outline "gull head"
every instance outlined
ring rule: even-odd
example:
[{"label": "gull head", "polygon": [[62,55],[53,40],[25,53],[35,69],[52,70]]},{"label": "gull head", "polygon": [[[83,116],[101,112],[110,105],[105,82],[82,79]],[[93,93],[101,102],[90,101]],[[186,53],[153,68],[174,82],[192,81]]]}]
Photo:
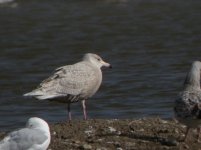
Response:
[{"label": "gull head", "polygon": [[47,122],[40,118],[37,117],[34,117],[30,118],[27,122],[26,126],[27,128],[36,129],[41,129],[45,131],[49,132],[49,127],[47,123]]},{"label": "gull head", "polygon": [[88,53],[84,55],[83,59],[84,61],[88,61],[94,65],[100,68],[102,67],[106,67],[111,68],[113,67],[108,63],[104,61],[103,60],[101,57],[96,54],[90,53]]},{"label": "gull head", "polygon": [[192,63],[192,67],[197,69],[197,70],[201,71],[201,62],[199,61],[195,61]]},{"label": "gull head", "polygon": [[191,68],[186,77],[184,84],[184,88],[191,88],[191,89],[193,88],[200,89],[200,83],[201,67],[201,62],[199,61],[194,61],[192,64]]}]

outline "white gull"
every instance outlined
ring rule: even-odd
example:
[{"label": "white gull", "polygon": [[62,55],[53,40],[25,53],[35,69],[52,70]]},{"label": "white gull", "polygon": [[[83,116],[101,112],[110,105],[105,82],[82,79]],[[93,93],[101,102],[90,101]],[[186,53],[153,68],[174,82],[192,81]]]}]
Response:
[{"label": "white gull", "polygon": [[50,133],[48,124],[43,120],[39,118],[35,117],[31,117],[27,122],[26,127],[19,130],[14,131],[8,134],[0,143],[0,150],[46,150],[48,147],[50,143]]}]

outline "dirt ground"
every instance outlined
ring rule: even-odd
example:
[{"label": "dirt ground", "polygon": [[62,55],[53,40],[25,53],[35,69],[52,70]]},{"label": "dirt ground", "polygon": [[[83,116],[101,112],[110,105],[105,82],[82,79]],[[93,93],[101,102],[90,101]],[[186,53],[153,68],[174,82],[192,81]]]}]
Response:
[{"label": "dirt ground", "polygon": [[133,120],[120,120],[116,119],[110,120],[105,119],[99,120],[78,121],[78,120],[73,121],[70,123],[63,123],[55,124],[50,126],[51,129],[52,139],[49,149],[54,150],[103,150],[179,150],[188,150],[201,150],[201,143],[197,143],[197,133],[193,130],[190,131],[185,142],[183,142],[184,137],[186,129],[186,127],[174,121],[169,121],[158,118],[143,118],[145,119]]},{"label": "dirt ground", "polygon": [[[51,143],[48,150],[201,150],[201,143],[198,143],[197,140],[198,135],[196,130],[191,129],[189,133],[185,142],[183,141],[186,127],[174,121],[164,120],[157,118],[145,118],[141,119],[135,120],[128,119],[123,120],[115,119],[97,119],[84,121],[82,120],[75,120],[70,123],[69,122],[54,124],[50,125],[51,133]],[[3,134],[0,134],[1,138]]]}]

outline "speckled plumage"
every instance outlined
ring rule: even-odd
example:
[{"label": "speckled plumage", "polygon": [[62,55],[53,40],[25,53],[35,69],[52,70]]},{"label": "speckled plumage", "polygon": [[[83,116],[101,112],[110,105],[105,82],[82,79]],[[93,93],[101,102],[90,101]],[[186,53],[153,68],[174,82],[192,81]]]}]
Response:
[{"label": "speckled plumage", "polygon": [[[176,118],[182,122],[183,123],[189,125],[187,126],[192,126],[194,125],[194,121],[196,126],[197,122],[199,123],[201,119],[200,113],[201,109],[200,107],[201,103],[201,98],[200,79],[200,75],[201,63],[198,61],[197,61],[193,63],[189,73],[188,74],[184,83],[184,90],[180,93],[179,97],[175,102],[175,112]],[[188,121],[191,120],[190,122]]]},{"label": "speckled plumage", "polygon": [[97,68],[93,68],[90,63],[84,62],[80,62],[73,65],[64,66],[57,69],[55,73],[47,79],[42,82],[37,89],[27,94],[35,96],[36,98],[41,100],[46,99],[52,99],[57,98],[58,100],[63,98],[66,102],[73,102],[75,101],[87,99],[93,95],[98,89],[102,81],[102,74],[101,70]]},{"label": "speckled plumage", "polygon": [[175,108],[174,106],[175,117],[182,123],[188,126],[188,128],[197,128],[200,124],[201,126],[201,98],[200,79],[201,63],[200,61],[196,61],[194,62],[193,62],[190,70],[188,74],[184,83],[184,87],[183,91],[179,94],[179,98],[175,100]]},{"label": "speckled plumage", "polygon": [[100,86],[102,81],[102,74],[101,67],[103,66],[110,67],[110,64],[107,63],[103,61],[101,57],[95,54],[90,53],[86,53],[88,54],[85,54],[82,61],[74,64],[61,67],[60,67],[56,69],[54,74],[42,82],[41,83],[38,87],[38,88],[29,93],[27,93],[23,96],[33,96],[40,100],[44,100],[46,99],[50,100],[54,100],[62,102],[71,103],[88,99],[96,93]]}]

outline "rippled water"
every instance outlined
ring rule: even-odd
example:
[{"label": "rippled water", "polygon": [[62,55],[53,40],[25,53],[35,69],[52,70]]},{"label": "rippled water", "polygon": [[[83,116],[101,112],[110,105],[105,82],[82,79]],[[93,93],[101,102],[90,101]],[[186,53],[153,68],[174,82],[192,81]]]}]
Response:
[{"label": "rippled water", "polygon": [[[193,60],[201,60],[201,0],[195,0],[191,1],[185,0],[178,0],[176,1],[164,0],[58,0],[21,0],[11,3],[0,5],[0,117],[0,130],[8,130],[22,126],[27,119],[32,116],[42,117],[49,122],[61,122],[67,120],[67,113],[66,106],[62,104],[25,98],[23,94],[32,90],[44,79],[50,75],[54,69],[62,65],[75,63],[80,60],[83,54],[89,52],[97,53],[114,66],[112,70],[104,69],[102,86],[95,96],[87,101],[88,115],[92,118],[137,118],[149,116],[159,116],[165,118],[170,118],[174,115],[172,109],[176,96],[182,89],[182,85],[186,74]],[[82,111],[80,102],[72,105],[72,113],[74,119],[82,119]]]}]

